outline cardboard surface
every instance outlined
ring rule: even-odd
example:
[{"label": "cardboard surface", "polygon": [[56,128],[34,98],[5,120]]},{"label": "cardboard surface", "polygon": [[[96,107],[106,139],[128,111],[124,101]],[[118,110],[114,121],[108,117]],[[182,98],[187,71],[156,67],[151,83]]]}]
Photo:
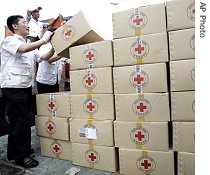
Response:
[{"label": "cardboard surface", "polygon": [[195,175],[195,153],[194,153],[178,152],[178,175]]},{"label": "cardboard surface", "polygon": [[119,39],[115,39],[113,42],[114,46],[114,66],[134,65],[138,63],[144,64],[145,63],[155,63],[166,62],[169,60],[168,51],[168,41],[167,34],[168,33],[164,32],[163,33],[159,33],[146,35],[143,35],[139,37],[131,37]]},{"label": "cardboard surface", "polygon": [[117,155],[116,148],[112,147],[101,146],[93,145],[93,148],[91,145],[91,147],[87,144],[72,143],[73,148],[72,150],[73,160],[73,164],[91,168],[96,169],[98,169],[111,172],[116,172],[118,168],[118,159]]},{"label": "cardboard surface", "polygon": [[195,91],[186,91],[182,92],[171,92],[171,115],[172,121],[195,121]]},{"label": "cardboard surface", "polygon": [[120,174],[131,175],[143,175],[147,174],[166,175],[174,175],[174,155],[172,151],[165,152],[155,151],[141,151],[137,149],[127,149],[121,148],[119,149],[120,167]]},{"label": "cardboard surface", "polygon": [[190,28],[196,27],[195,26],[195,2],[191,0],[172,0],[166,2],[167,25],[167,29],[168,31],[175,30]]},{"label": "cardboard surface", "polygon": [[195,122],[173,122],[173,150],[176,151],[185,152],[189,152],[194,153],[195,151]]},{"label": "cardboard surface", "polygon": [[194,91],[195,89],[195,59],[191,59],[189,60],[172,61],[168,62],[170,63],[170,79],[171,91]]},{"label": "cardboard surface", "polygon": [[141,34],[143,35],[148,34],[165,32],[166,30],[166,18],[165,5],[164,3],[161,3],[157,4],[145,6],[134,8],[122,11],[113,13],[112,15],[113,27],[113,39],[123,38],[126,37],[137,36]]},{"label": "cardboard surface", "polygon": [[168,122],[145,122],[141,124],[137,124],[136,122],[118,121],[114,121],[114,126],[115,142],[115,146],[121,148],[137,149],[146,150],[169,151],[169,137],[168,139],[169,133],[168,126]]},{"label": "cardboard surface", "polygon": [[52,139],[56,139],[69,141],[70,137],[69,130],[69,123],[68,118],[55,117],[41,116],[36,116],[35,118],[36,132],[38,136],[47,137]]},{"label": "cardboard surface", "polygon": [[37,114],[38,115],[58,117],[70,117],[70,92],[59,92],[57,93],[41,94],[37,94],[36,96]]},{"label": "cardboard surface", "polygon": [[93,119],[96,120],[114,120],[115,118],[114,99],[114,98],[113,94],[92,94],[91,97],[84,94],[80,94],[76,95],[71,95],[71,102],[70,100],[71,106],[71,118],[76,118],[87,119],[89,115],[93,116]]},{"label": "cardboard surface", "polygon": [[180,30],[168,32],[169,34],[169,44],[170,56],[170,60],[174,61],[175,60],[179,60],[194,59],[195,57],[195,28],[191,28],[191,29]]},{"label": "cardboard surface", "polygon": [[149,64],[134,66],[114,67],[113,69],[114,83],[114,92],[115,94],[134,93],[142,90],[143,93],[154,92],[166,92],[168,91],[167,78],[166,64],[164,63],[157,63],[155,64]]},{"label": "cardboard surface", "polygon": [[113,66],[113,52],[112,41],[110,40],[105,40],[107,41],[103,41],[85,44],[86,45],[81,45],[73,47],[70,47],[69,51],[70,55],[70,58],[71,70],[86,69],[90,67],[88,66],[92,66],[94,68],[104,67],[108,67]]},{"label": "cardboard surface", "polygon": [[70,71],[70,79],[71,93],[74,94],[87,94],[90,90],[92,93],[101,94],[113,93],[113,80],[112,67],[107,67],[105,68],[95,68],[86,70],[82,70]]},{"label": "cardboard surface", "polygon": [[115,94],[115,102],[116,120],[121,121],[131,121],[136,122],[139,118],[143,118],[145,122],[146,121],[170,121],[169,102],[169,94],[167,93],[146,93],[140,94],[134,93],[132,94]]},{"label": "cardboard surface", "polygon": [[103,120],[105,121],[99,121],[93,120],[90,125],[89,123],[91,123],[86,119],[71,119],[70,122],[70,129],[71,141],[74,142],[79,143],[83,143],[88,144],[89,140],[91,139],[93,144],[95,145],[108,146],[114,146],[114,130],[113,121]]},{"label": "cardboard surface", "polygon": [[86,14],[82,11],[81,11],[76,14],[69,20],[63,25],[56,30],[51,40],[51,42],[57,54],[61,56],[69,58],[69,47],[72,46],[84,44],[94,42],[101,41],[105,40],[100,35],[98,32],[96,22],[95,23],[89,19],[87,14]]},{"label": "cardboard surface", "polygon": [[42,156],[50,157],[59,159],[68,160],[72,161],[72,143],[68,141],[64,141],[51,139],[42,137],[40,137],[41,153]]}]

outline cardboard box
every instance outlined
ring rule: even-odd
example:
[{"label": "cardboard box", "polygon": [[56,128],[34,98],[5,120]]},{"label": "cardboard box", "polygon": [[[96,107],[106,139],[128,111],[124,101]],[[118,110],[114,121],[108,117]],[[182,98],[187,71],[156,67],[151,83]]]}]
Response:
[{"label": "cardboard box", "polygon": [[116,39],[120,38],[136,36],[148,34],[165,32],[166,30],[166,17],[165,6],[164,2],[159,4],[150,5],[146,6],[143,6],[122,11],[113,13],[112,15],[113,29],[113,38]]},{"label": "cardboard box", "polygon": [[115,67],[113,68],[114,84],[114,92],[115,94],[134,93],[139,91],[140,92],[142,91],[143,93],[152,92],[166,92],[168,91],[167,82],[167,75],[166,64],[164,63],[158,63],[154,64],[137,65],[133,66]]},{"label": "cardboard box", "polygon": [[109,93],[113,93],[113,86],[112,69],[111,67],[108,67],[104,68],[96,68],[84,70],[70,71],[70,79],[71,93],[74,94],[87,94],[89,90],[92,93],[102,94]]},{"label": "cardboard box", "polygon": [[173,150],[175,151],[186,152],[190,152],[194,153],[195,151],[195,122],[173,122]]},{"label": "cardboard box", "polygon": [[194,153],[178,152],[178,171],[177,169],[178,175],[195,175],[195,153]]},{"label": "cardboard box", "polygon": [[137,124],[136,122],[118,121],[114,121],[114,130],[115,146],[120,148],[137,149],[146,150],[169,151],[169,140],[168,136],[169,136],[168,126],[168,122],[145,122]]},{"label": "cardboard box", "polygon": [[186,91],[182,92],[171,92],[171,117],[172,121],[195,121],[195,91]]},{"label": "cardboard box", "polygon": [[76,14],[69,20],[63,25],[56,30],[51,40],[51,42],[57,54],[61,56],[69,58],[69,47],[72,46],[95,42],[104,40],[101,35],[99,30],[96,29],[98,29],[97,22],[93,23],[88,17],[87,13],[85,13],[81,11]]},{"label": "cardboard box", "polygon": [[165,152],[155,151],[142,151],[135,149],[128,149],[120,148],[119,151],[120,170],[120,174],[127,175],[143,175],[147,174],[164,175],[174,175],[174,155],[172,151]]},{"label": "cardboard box", "polygon": [[175,30],[183,29],[187,28],[191,28],[195,27],[195,1],[189,0],[172,0],[166,2],[167,25],[167,29],[168,31]]},{"label": "cardboard box", "polygon": [[121,121],[131,121],[136,122],[139,118],[143,118],[145,122],[146,121],[170,121],[169,100],[169,94],[167,93],[145,93],[140,95],[136,93],[132,94],[115,94],[115,102],[116,120]]},{"label": "cardboard box", "polygon": [[80,95],[71,95],[71,118],[76,118],[87,119],[87,117],[91,115],[91,117],[92,115],[94,120],[113,120],[115,119],[114,102],[114,98],[113,94],[92,94],[91,97],[86,96],[88,95],[82,94]]},{"label": "cardboard box", "polygon": [[74,142],[79,143],[83,143],[88,144],[89,140],[92,140],[92,143],[95,145],[108,146],[114,146],[114,130],[113,121],[103,120],[105,121],[100,121],[94,120],[89,124],[90,121],[83,119],[71,119],[70,122],[70,129],[71,141]]},{"label": "cardboard box", "polygon": [[168,60],[168,43],[167,34],[165,31],[164,33],[160,33],[147,35],[143,35],[140,37],[131,37],[127,38],[117,39],[113,41],[114,47],[114,64],[115,66],[136,65],[134,64],[150,63],[167,62]]},{"label": "cardboard box", "polygon": [[40,137],[41,155],[43,156],[50,157],[58,159],[68,160],[72,161],[72,143],[68,141],[64,141],[51,139],[42,137]]},{"label": "cardboard box", "polygon": [[115,147],[98,146],[94,145],[93,147],[87,144],[72,143],[72,148],[73,164],[91,168],[96,169],[112,172],[116,172],[118,168],[118,159],[116,149]]},{"label": "cardboard box", "polygon": [[83,45],[72,47],[71,46],[69,50],[70,54],[70,60],[71,70],[86,69],[90,67],[91,66],[95,68],[102,67],[106,67],[113,66],[113,52],[112,41],[110,40],[105,40],[107,41],[103,41],[92,43],[90,43]]},{"label": "cardboard box", "polygon": [[171,91],[194,91],[195,89],[195,59],[191,59],[189,60],[172,61],[168,62],[170,63],[170,81]]},{"label": "cardboard box", "polygon": [[38,136],[47,137],[48,137],[52,139],[56,139],[69,141],[70,137],[69,130],[69,123],[68,118],[54,117],[40,116],[36,116],[35,118],[36,132]]},{"label": "cardboard box", "polygon": [[180,30],[168,32],[169,34],[169,44],[170,56],[170,60],[175,61],[173,60],[177,60],[194,59],[195,57],[195,28],[191,28],[191,29]]},{"label": "cardboard box", "polygon": [[36,96],[37,114],[38,115],[58,117],[70,117],[70,93],[68,92],[56,92],[58,93],[54,93],[38,94]]}]

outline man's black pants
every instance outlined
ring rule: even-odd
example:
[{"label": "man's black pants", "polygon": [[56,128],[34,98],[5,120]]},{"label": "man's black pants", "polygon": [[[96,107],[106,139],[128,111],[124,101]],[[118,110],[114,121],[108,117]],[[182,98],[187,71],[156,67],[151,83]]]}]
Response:
[{"label": "man's black pants", "polygon": [[31,147],[31,136],[30,115],[31,102],[32,94],[32,88],[30,87],[28,88],[2,88],[2,93],[6,101],[6,115],[8,116],[10,127],[8,138],[7,152],[7,156],[9,160],[15,160],[22,159],[27,156],[28,153]]},{"label": "man's black pants", "polygon": [[38,94],[46,93],[50,93],[59,92],[59,86],[58,81],[55,85],[51,85],[40,83],[37,81],[37,86]]}]

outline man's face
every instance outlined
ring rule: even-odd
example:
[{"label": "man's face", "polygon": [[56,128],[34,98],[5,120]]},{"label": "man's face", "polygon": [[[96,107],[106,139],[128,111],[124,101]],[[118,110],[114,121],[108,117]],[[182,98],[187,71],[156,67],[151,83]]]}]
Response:
[{"label": "man's face", "polygon": [[25,19],[23,18],[19,19],[19,20],[18,24],[13,24],[14,30],[15,28],[15,33],[20,35],[24,37],[26,37],[29,33],[29,27]]},{"label": "man's face", "polygon": [[36,20],[40,17],[40,14],[38,8],[36,11],[35,9],[32,13],[32,17]]}]

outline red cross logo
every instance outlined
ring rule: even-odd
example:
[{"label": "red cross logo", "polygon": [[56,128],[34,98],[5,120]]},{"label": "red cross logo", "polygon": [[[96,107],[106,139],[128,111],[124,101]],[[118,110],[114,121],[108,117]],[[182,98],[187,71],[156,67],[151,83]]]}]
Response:
[{"label": "red cross logo", "polygon": [[133,20],[133,23],[137,24],[135,25],[140,25],[140,24],[143,20],[143,18],[135,17],[137,18]]},{"label": "red cross logo", "polygon": [[50,122],[47,127],[50,132],[54,129],[54,128]]},{"label": "red cross logo", "polygon": [[49,107],[51,110],[55,107],[55,103],[51,101],[50,100]]},{"label": "red cross logo", "polygon": [[89,51],[86,55],[86,57],[88,60],[92,60],[94,56],[94,54]]},{"label": "red cross logo", "polygon": [[139,55],[140,53],[141,55],[142,51],[144,51],[144,47],[141,47],[141,45],[138,45],[135,49],[136,53],[137,51]]},{"label": "red cross logo", "polygon": [[140,77],[142,76],[139,74],[138,75],[137,74],[135,78],[134,76],[134,81],[138,83],[136,84],[141,84],[142,81],[144,81],[144,77]]},{"label": "red cross logo", "polygon": [[86,82],[89,86],[93,83],[93,79],[90,77],[89,76],[86,80]]},{"label": "red cross logo", "polygon": [[73,31],[69,29],[69,31],[68,29],[65,33],[65,36],[70,37],[72,32]]},{"label": "red cross logo", "polygon": [[89,111],[93,111],[94,107],[95,109],[95,104],[94,106],[92,102],[90,102],[87,106],[87,109],[88,107]]},{"label": "red cross logo", "polygon": [[145,138],[144,134],[141,134],[143,133],[139,131],[136,135],[135,133],[135,138],[136,138],[140,141],[142,141],[142,138]]},{"label": "red cross logo", "polygon": [[56,143],[53,147],[53,149],[57,154],[60,150],[60,149],[58,145]]},{"label": "red cross logo", "polygon": [[139,108],[140,112],[144,112],[144,109],[147,109],[147,106],[144,105],[144,103],[139,103],[139,105],[137,107],[138,110]]},{"label": "red cross logo", "polygon": [[96,155],[95,157],[94,153],[90,153],[92,154],[88,154],[90,155],[88,156],[91,161],[97,160],[96,159]]},{"label": "red cross logo", "polygon": [[143,167],[143,169],[149,169],[151,166],[151,162],[150,164],[148,160],[143,160],[145,161],[141,162],[141,167]]}]

